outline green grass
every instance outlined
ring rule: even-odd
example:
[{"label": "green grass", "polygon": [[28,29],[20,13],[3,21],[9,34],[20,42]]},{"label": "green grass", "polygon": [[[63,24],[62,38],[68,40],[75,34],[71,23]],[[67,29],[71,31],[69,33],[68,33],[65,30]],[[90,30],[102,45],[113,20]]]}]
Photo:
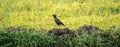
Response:
[{"label": "green grass", "polygon": [[114,47],[118,47],[120,46],[119,41],[120,43],[120,29],[117,29],[115,33],[114,34],[113,36],[112,34],[114,30],[112,31],[113,30],[109,31],[97,32],[93,34],[90,35],[90,34],[83,33],[82,35],[78,35],[80,34],[76,32],[76,34],[77,36],[71,39],[70,37],[67,37],[67,34],[57,37],[53,35],[49,35],[49,37],[45,32],[41,33],[43,32],[33,31],[32,32],[30,31],[25,30],[19,31],[14,31],[0,30],[0,46],[3,47],[109,47],[113,46]]},{"label": "green grass", "polygon": [[115,25],[119,27],[120,27],[120,24],[118,24],[120,19],[119,16],[120,18],[120,1],[118,0],[88,0],[90,1],[86,0],[65,0],[67,1],[61,0],[35,0],[37,1],[27,0],[0,0],[0,28],[5,28],[11,26],[16,26],[14,27],[18,26],[31,27],[37,29],[43,28],[48,29],[55,28],[56,26],[56,25],[53,20],[52,14],[57,14],[58,16],[66,26],[72,29],[76,29],[76,28],[85,24],[89,25],[93,25],[98,26],[103,29],[108,29],[110,26]]},{"label": "green grass", "polygon": [[[77,35],[79,36],[73,39],[74,40],[66,39],[66,37],[64,35],[58,39],[56,41],[54,36],[48,36],[48,35],[44,33],[36,32],[36,31],[31,33],[31,31],[13,31],[9,32],[6,30],[5,29],[10,26],[16,27],[19,26],[23,26],[27,28],[33,28],[37,29],[37,30],[41,28],[45,29],[49,29],[48,30],[53,28],[57,28],[56,24],[55,24],[52,16],[51,15],[56,13],[59,18],[66,26],[67,27],[71,29],[76,30],[77,28],[86,24],[87,25],[92,25],[100,27],[100,28],[105,30],[109,29],[109,27],[113,26],[113,25],[119,28],[120,28],[120,1],[118,0],[0,0],[0,46],[7,47],[11,46],[14,47],[40,47],[38,46],[45,47],[55,47],[59,46],[64,47],[62,46],[71,47],[75,46],[78,47],[87,47],[85,46],[94,47],[109,47],[113,46],[117,47],[120,46],[119,41],[120,43],[120,29],[116,30],[114,30],[110,32],[111,34],[108,34],[106,30],[103,34],[97,34],[96,36],[92,35],[84,34],[81,36]],[[113,35],[118,37],[116,38],[115,38],[112,36],[111,35],[114,31],[116,33]],[[63,28],[65,27],[61,27],[59,28]]]}]

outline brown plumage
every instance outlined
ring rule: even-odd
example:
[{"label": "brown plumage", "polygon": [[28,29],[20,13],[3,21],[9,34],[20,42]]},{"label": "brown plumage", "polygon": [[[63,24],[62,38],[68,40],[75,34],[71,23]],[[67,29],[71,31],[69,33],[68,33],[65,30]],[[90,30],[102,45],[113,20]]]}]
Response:
[{"label": "brown plumage", "polygon": [[61,25],[65,26],[56,16],[56,14],[51,15],[54,17],[54,20],[57,25]]}]

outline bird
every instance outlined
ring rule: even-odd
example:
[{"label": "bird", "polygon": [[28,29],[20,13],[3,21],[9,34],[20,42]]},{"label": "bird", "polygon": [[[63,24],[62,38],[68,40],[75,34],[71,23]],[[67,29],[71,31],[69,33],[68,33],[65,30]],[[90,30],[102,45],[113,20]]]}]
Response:
[{"label": "bird", "polygon": [[57,18],[56,14],[51,15],[54,17],[54,20],[56,24],[62,26],[60,25],[65,26],[60,20],[60,19]]}]

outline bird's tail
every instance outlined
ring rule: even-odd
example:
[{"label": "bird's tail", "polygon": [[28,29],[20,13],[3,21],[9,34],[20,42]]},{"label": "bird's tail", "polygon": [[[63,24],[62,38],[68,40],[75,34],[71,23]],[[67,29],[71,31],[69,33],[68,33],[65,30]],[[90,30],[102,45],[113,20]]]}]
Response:
[{"label": "bird's tail", "polygon": [[66,26],[64,24],[61,25]]}]

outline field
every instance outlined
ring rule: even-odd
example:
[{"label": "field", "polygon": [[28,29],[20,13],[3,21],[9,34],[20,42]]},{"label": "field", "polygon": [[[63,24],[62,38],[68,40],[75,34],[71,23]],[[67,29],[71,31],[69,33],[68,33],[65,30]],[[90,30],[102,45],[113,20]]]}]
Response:
[{"label": "field", "polygon": [[[0,38],[0,46],[7,47],[7,46],[22,47],[38,47],[40,43],[40,46],[43,47],[56,47],[60,45],[54,44],[53,44],[55,40],[53,38],[55,37],[51,36],[47,36],[45,33],[47,32],[45,31],[42,32],[46,32],[44,33],[38,34],[38,32],[30,33],[29,31],[26,33],[24,33],[24,31],[19,32],[15,31],[16,32],[14,35],[14,31],[9,33],[7,30],[8,27],[13,27],[18,28],[16,27],[21,26],[27,28],[32,28],[36,30],[44,29],[46,30],[50,30],[54,28],[67,28],[74,30],[75,30],[79,29],[77,28],[84,25],[91,25],[99,27],[101,29],[106,31],[107,33],[106,29],[107,30],[112,28],[109,28],[115,26],[116,28],[115,29],[111,31],[111,33],[115,32],[117,34],[114,36],[118,35],[118,37],[119,38],[115,39],[112,37],[109,38],[113,39],[108,41],[110,43],[106,44],[101,41],[96,39],[101,39],[103,38],[98,35],[99,37],[95,39],[97,40],[95,45],[94,46],[97,47],[103,47],[104,44],[108,46],[109,47],[113,46],[107,44],[114,44],[112,45],[116,47],[120,45],[118,42],[120,41],[120,22],[120,0],[0,0]],[[94,41],[95,40],[91,38],[94,36],[84,35],[82,36],[86,36],[85,38],[81,39],[78,37],[74,38],[76,39],[76,41],[66,40],[68,41],[66,45],[71,45],[66,47],[72,47],[74,46],[70,43],[77,43],[75,44],[76,46],[74,47],[80,47],[78,46],[84,47],[82,46],[86,47],[86,43],[84,46],[84,41],[86,42],[88,41],[83,39],[91,39],[89,44],[88,45],[93,47]],[[63,26],[58,26],[56,25],[52,16],[52,14],[56,14],[59,19],[65,24],[65,27]],[[1,44],[4,42],[4,39],[8,41],[13,41],[13,42]],[[11,44],[14,42],[15,44],[15,46]],[[24,40],[25,39],[28,41],[24,42]],[[38,42],[42,40],[44,41],[43,42]],[[78,42],[81,42],[79,46]],[[114,41],[114,40],[118,40],[119,41]],[[30,37],[34,37],[33,39]],[[48,40],[43,40],[45,39],[47,39]],[[21,39],[19,38],[20,36],[21,38]],[[63,44],[59,43],[60,44],[62,45]],[[110,33],[109,35],[111,35]],[[61,39],[63,39],[62,37]],[[22,37],[23,36],[25,37]],[[28,38],[30,39],[27,39]],[[37,39],[39,40],[36,40]],[[115,42],[117,43],[114,43]]]}]

